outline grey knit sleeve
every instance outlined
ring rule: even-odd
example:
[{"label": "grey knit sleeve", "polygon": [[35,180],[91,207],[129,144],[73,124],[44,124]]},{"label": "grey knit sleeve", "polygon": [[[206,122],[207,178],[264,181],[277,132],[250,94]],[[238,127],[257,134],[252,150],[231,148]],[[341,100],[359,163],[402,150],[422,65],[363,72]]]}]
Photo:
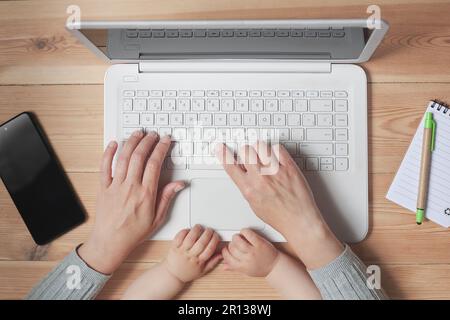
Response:
[{"label": "grey knit sleeve", "polygon": [[309,271],[311,277],[321,293],[323,299],[338,300],[378,300],[387,299],[386,295],[378,284],[379,289],[370,281],[371,287],[369,288],[367,279],[371,274],[366,273],[367,269],[363,262],[356,256],[348,245],[346,245],[344,252],[332,262],[321,268]]},{"label": "grey knit sleeve", "polygon": [[71,253],[31,290],[25,299],[34,300],[85,300],[94,299],[101,290],[110,277],[109,275],[105,275],[94,270],[87,265],[78,255],[75,248]]}]

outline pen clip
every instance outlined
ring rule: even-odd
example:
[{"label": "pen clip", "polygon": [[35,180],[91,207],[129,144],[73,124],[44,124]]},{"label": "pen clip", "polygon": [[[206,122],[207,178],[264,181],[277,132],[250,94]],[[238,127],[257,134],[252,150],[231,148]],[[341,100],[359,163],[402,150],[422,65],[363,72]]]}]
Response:
[{"label": "pen clip", "polygon": [[430,147],[431,151],[434,151],[435,147],[435,142],[436,126],[436,122],[434,120],[430,120],[432,121],[432,134]]}]

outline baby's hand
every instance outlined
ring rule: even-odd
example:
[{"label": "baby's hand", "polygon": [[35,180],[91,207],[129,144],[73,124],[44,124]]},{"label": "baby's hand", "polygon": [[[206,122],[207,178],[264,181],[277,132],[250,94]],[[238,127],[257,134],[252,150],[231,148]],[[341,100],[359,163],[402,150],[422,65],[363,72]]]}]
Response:
[{"label": "baby's hand", "polygon": [[224,260],[226,269],[240,272],[249,276],[260,277],[265,277],[270,273],[275,265],[280,253],[270,242],[263,238],[253,231],[249,229],[243,229],[240,234],[235,234],[228,246],[223,248],[222,253]]},{"label": "baby's hand", "polygon": [[219,263],[222,258],[221,253],[214,255],[220,240],[218,234],[210,228],[203,229],[200,225],[195,225],[191,230],[187,229],[181,230],[175,237],[167,257],[163,264],[171,274],[184,283],[192,281],[202,276],[210,271]]}]

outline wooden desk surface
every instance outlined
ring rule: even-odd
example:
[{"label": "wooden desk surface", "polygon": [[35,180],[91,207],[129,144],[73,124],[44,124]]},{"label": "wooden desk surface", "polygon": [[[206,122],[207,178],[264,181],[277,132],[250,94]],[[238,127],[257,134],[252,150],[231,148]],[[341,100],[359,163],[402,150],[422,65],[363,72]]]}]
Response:
[{"label": "wooden desk surface", "polygon": [[[84,240],[92,226],[98,174],[98,162],[102,153],[103,89],[103,77],[107,66],[81,45],[65,31],[66,9],[74,1],[58,0],[0,1],[0,123],[21,111],[32,110],[38,115],[69,176],[89,213],[87,223],[47,246],[36,246],[28,234],[4,186],[0,184],[0,299],[22,298],[29,289],[76,245]],[[392,298],[450,299],[450,231],[428,222],[419,227],[415,224],[414,217],[403,209],[387,201],[385,195],[429,99],[434,98],[450,101],[450,1],[412,0],[379,0],[382,17],[390,22],[392,28],[370,62],[363,64],[369,78],[369,130],[370,232],[367,239],[353,248],[366,263],[380,265],[382,270],[382,283]],[[361,18],[367,16],[365,8],[374,1],[345,0],[339,1],[315,0],[235,0],[219,1],[197,0],[142,1],[134,0],[116,0],[102,1],[78,0],[83,19],[122,20],[171,19],[196,19],[309,18]],[[181,298],[279,298],[262,280],[222,271],[218,269],[191,285],[181,294]],[[129,283],[141,272],[162,259],[168,247],[168,242],[149,241],[140,246],[114,276],[101,294],[100,298],[118,298]]]}]

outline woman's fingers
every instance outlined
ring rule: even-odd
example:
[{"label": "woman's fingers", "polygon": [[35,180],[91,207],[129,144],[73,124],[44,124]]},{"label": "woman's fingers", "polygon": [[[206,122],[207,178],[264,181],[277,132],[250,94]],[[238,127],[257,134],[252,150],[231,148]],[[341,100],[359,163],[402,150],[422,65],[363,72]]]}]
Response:
[{"label": "woman's fingers", "polygon": [[207,228],[206,228],[198,239],[189,251],[190,256],[199,256],[205,249],[209,243],[214,233],[213,229]]},{"label": "woman's fingers", "polygon": [[141,130],[137,130],[132,134],[128,140],[124,145],[118,158],[115,170],[115,174],[113,182],[121,183],[126,179],[127,173],[131,156],[133,152],[141,140],[144,134]]},{"label": "woman's fingers", "polygon": [[158,194],[156,206],[156,211],[153,223],[156,227],[159,227],[165,219],[170,205],[178,192],[185,188],[185,183],[182,181],[176,181],[167,184],[163,188],[159,194]]},{"label": "woman's fingers", "polygon": [[239,157],[246,170],[253,173],[258,173],[261,166],[261,164],[257,153],[254,147],[253,147],[249,145],[243,145],[239,150]]},{"label": "woman's fingers", "polygon": [[108,145],[103,154],[100,170],[100,179],[101,187],[104,188],[108,188],[112,181],[112,164],[114,156],[117,150],[118,145],[116,141],[111,141]]},{"label": "woman's fingers", "polygon": [[171,144],[171,140],[170,136],[163,136],[159,141],[154,148],[146,164],[143,176],[143,180],[142,182],[144,186],[149,188],[152,194],[156,194],[157,189],[161,170],[164,160],[170,148]]},{"label": "woman's fingers", "polygon": [[236,185],[241,186],[244,184],[245,178],[245,173],[242,168],[237,162],[232,151],[224,144],[222,142],[221,144],[217,144],[215,149],[216,157],[218,158],[226,172],[235,183]]},{"label": "woman's fingers", "polygon": [[126,180],[140,184],[142,181],[144,169],[148,158],[154,146],[157,142],[158,138],[157,134],[155,132],[151,132],[144,136],[134,150],[131,156],[128,169]]}]

